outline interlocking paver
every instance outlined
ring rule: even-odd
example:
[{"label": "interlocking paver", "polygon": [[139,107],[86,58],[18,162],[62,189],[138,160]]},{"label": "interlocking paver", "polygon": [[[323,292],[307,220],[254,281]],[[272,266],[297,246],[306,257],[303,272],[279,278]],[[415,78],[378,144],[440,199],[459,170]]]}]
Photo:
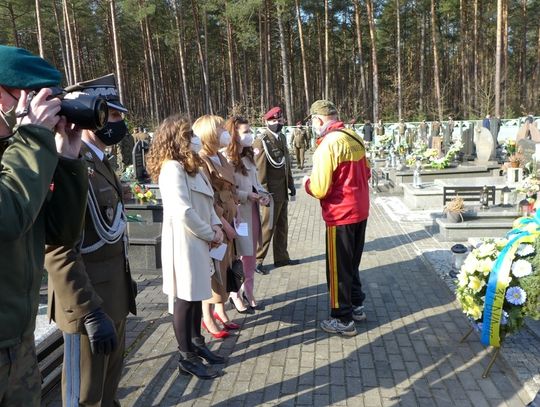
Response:
[{"label": "interlocking paver", "polygon": [[[367,296],[365,304],[368,320],[357,324],[359,333],[354,339],[329,336],[318,328],[319,321],[328,316],[328,298],[325,280],[324,229],[318,202],[299,191],[297,201],[289,205],[291,257],[302,259],[301,265],[273,270],[269,276],[256,276],[256,296],[265,302],[266,308],[253,315],[230,314],[243,328],[222,342],[209,338],[208,343],[212,350],[229,357],[223,376],[213,381],[203,381],[178,375],[176,364],[176,343],[170,317],[166,311],[166,298],[161,292],[160,275],[136,274],[142,293],[138,296],[139,315],[128,320],[128,352],[124,374],[120,386],[121,403],[125,406],[220,406],[301,405],[398,406],[503,405],[514,406],[524,402],[520,389],[505,372],[508,368],[502,360],[497,361],[491,377],[484,380],[480,376],[487,363],[488,354],[475,337],[460,345],[459,340],[469,326],[447,286],[420,255],[423,248],[433,247],[431,236],[420,226],[400,225],[376,198],[372,202],[365,251],[361,265],[361,277]],[[48,406],[58,405],[59,389],[43,402]],[[295,173],[297,181],[303,174]]]}]

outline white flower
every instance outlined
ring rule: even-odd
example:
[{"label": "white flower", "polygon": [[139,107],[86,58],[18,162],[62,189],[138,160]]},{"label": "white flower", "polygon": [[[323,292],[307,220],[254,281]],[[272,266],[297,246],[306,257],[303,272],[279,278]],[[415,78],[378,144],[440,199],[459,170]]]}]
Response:
[{"label": "white flower", "polygon": [[471,254],[466,259],[463,264],[461,269],[464,273],[468,274],[472,274],[476,272],[478,270],[479,266],[479,261],[475,256]]},{"label": "white flower", "polygon": [[469,281],[467,273],[463,271],[463,268],[462,271],[458,274],[457,278],[459,287],[464,287],[468,285]]},{"label": "white flower", "polygon": [[511,268],[512,272],[513,275],[518,278],[524,277],[528,275],[532,274],[532,266],[528,261],[524,260],[518,260],[513,263]]},{"label": "white flower", "polygon": [[477,254],[478,258],[483,258],[492,256],[496,251],[496,247],[494,243],[486,243],[482,245],[477,249]]},{"label": "white flower", "polygon": [[523,257],[527,256],[534,253],[535,250],[533,245],[529,244],[520,244],[516,253],[518,256]]}]

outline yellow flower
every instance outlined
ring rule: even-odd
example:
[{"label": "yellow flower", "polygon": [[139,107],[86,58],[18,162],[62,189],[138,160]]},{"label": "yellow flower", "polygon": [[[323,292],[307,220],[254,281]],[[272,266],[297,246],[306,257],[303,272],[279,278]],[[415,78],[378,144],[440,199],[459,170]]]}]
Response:
[{"label": "yellow flower", "polygon": [[485,276],[489,275],[493,267],[494,261],[488,258],[486,258],[479,261],[477,269],[480,272]]},{"label": "yellow flower", "polygon": [[145,196],[141,193],[137,193],[137,197],[140,199],[141,199]]},{"label": "yellow flower", "polygon": [[152,198],[153,196],[152,192],[149,190],[143,195],[148,198]]},{"label": "yellow flower", "polygon": [[468,274],[473,274],[478,269],[479,265],[479,261],[475,256],[475,255],[471,253],[466,259],[461,269],[464,272]]},{"label": "yellow flower", "polygon": [[476,320],[480,319],[482,315],[482,311],[478,305],[477,304],[473,304],[468,310],[468,315],[469,315],[475,320]]},{"label": "yellow flower", "polygon": [[469,278],[469,282],[468,287],[474,291],[475,292],[479,292],[485,285],[485,281],[478,278],[474,276],[472,276]]}]

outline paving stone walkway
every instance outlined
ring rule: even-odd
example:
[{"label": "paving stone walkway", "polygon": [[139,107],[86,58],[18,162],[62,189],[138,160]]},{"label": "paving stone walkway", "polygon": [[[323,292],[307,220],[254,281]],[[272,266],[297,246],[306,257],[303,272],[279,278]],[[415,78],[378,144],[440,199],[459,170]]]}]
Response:
[{"label": "paving stone walkway", "polygon": [[[496,362],[488,379],[480,378],[491,356],[474,333],[464,344],[458,341],[470,329],[450,290],[419,254],[424,240],[432,238],[419,226],[417,234],[411,224],[408,230],[387,214],[382,205],[373,199],[368,227],[366,248],[361,265],[361,277],[367,296],[365,304],[368,320],[357,324],[359,335],[352,338],[330,336],[319,329],[318,322],[328,316],[328,299],[325,282],[324,224],[321,219],[318,202],[299,190],[297,201],[289,206],[289,244],[291,257],[301,259],[301,265],[273,270],[269,276],[256,276],[256,294],[266,305],[265,310],[246,316],[229,311],[235,321],[242,324],[240,332],[223,341],[209,340],[211,349],[230,358],[223,368],[223,376],[213,381],[203,381],[179,375],[177,371],[176,343],[169,316],[166,312],[166,298],[161,292],[161,276],[144,274],[136,275],[141,291],[138,297],[139,315],[128,320],[128,353],[120,390],[122,406],[293,406],[298,405],[321,406],[523,406],[530,400],[502,358]],[[46,406],[59,406],[59,390],[43,401]],[[298,182],[303,174],[297,172],[295,176]]]}]

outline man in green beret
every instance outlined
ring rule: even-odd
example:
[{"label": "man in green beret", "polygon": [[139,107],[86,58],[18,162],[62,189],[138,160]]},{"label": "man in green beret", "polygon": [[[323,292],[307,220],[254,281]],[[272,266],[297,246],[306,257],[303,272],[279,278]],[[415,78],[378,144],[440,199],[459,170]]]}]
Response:
[{"label": "man in green beret", "polygon": [[343,122],[338,120],[338,113],[334,104],[327,100],[317,100],[310,109],[313,130],[318,134],[317,147],[313,156],[313,166],[311,175],[304,178],[303,183],[307,193],[320,200],[323,218],[326,224],[326,272],[330,301],[330,318],[321,322],[321,329],[329,333],[351,336],[358,334],[354,322],[366,319],[363,304],[365,297],[360,280],[359,267],[364,245],[367,220],[369,213],[369,180],[371,173],[363,141],[353,129],[346,129]]},{"label": "man in green beret", "polygon": [[74,245],[78,239],[82,229],[88,184],[85,166],[78,158],[82,133],[60,116],[60,99],[48,99],[52,92],[49,86],[58,86],[61,74],[45,61],[23,49],[0,45],[0,258],[4,260],[0,270],[0,406],[40,406],[41,380],[36,358],[34,339],[35,321],[39,303],[39,292],[43,272],[45,243]]}]

